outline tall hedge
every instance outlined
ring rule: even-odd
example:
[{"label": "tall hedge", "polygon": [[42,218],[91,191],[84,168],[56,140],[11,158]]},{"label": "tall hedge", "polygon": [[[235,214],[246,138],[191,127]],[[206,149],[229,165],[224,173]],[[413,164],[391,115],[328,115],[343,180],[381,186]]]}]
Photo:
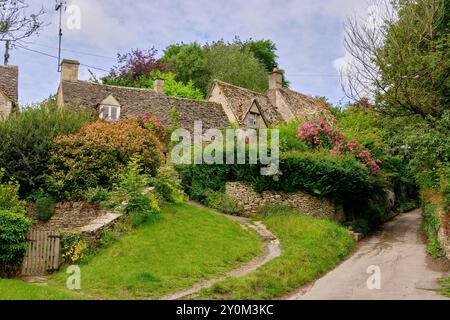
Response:
[{"label": "tall hedge", "polygon": [[53,139],[62,134],[69,134],[77,132],[85,123],[91,119],[91,114],[81,110],[73,108],[61,109],[57,108],[54,102],[50,102],[36,107],[30,107],[19,113],[12,115],[5,121],[0,121],[0,167],[5,167],[5,178],[15,178],[21,187],[20,190],[21,195],[25,195],[29,194],[43,186],[48,168],[48,163],[50,159],[50,148],[53,142]]},{"label": "tall hedge", "polygon": [[21,264],[27,248],[27,235],[31,222],[25,215],[5,210],[0,210],[0,277],[12,277],[16,275],[17,271]]}]

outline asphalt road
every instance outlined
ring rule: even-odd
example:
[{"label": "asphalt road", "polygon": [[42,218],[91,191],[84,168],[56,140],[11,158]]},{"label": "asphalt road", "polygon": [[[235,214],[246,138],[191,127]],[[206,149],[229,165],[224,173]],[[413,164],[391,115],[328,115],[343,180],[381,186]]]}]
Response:
[{"label": "asphalt road", "polygon": [[417,300],[442,299],[446,298],[432,290],[438,288],[437,279],[450,276],[450,263],[447,259],[435,260],[427,255],[425,239],[421,229],[421,211],[418,210],[398,216],[384,225],[382,230],[367,238],[360,243],[355,253],[347,260],[334,270],[326,275],[308,288],[303,288],[288,299],[315,299],[322,300],[326,299],[363,300],[409,299]]}]

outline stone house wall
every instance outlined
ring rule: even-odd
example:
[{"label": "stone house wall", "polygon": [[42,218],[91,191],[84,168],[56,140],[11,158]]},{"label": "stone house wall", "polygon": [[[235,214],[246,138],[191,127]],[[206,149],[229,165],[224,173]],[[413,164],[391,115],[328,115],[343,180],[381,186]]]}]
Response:
[{"label": "stone house wall", "polygon": [[234,198],[242,204],[245,210],[243,214],[251,215],[256,213],[267,204],[279,204],[293,207],[307,215],[324,218],[341,222],[345,220],[344,212],[342,208],[338,207],[333,203],[326,199],[313,196],[303,192],[288,193],[275,191],[265,191],[261,194],[257,193],[252,187],[240,182],[228,182],[226,185],[226,194]]}]

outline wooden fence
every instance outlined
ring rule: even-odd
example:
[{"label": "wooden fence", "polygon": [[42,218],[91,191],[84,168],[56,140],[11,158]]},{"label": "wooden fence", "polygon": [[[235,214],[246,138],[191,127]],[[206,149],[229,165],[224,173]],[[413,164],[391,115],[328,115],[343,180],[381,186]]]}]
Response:
[{"label": "wooden fence", "polygon": [[22,267],[22,276],[34,276],[43,275],[59,270],[60,250],[60,234],[54,231],[44,231],[33,229],[29,230],[28,238],[29,246],[26,253]]}]

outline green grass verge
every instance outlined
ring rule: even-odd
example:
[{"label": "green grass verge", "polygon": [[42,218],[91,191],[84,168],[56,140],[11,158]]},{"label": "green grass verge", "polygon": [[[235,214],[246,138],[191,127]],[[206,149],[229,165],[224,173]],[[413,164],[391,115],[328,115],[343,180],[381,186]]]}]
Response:
[{"label": "green grass verge", "polygon": [[450,298],[450,278],[445,278],[447,279],[443,279],[439,280],[439,284],[443,287],[442,288],[440,291],[441,294],[449,298]]},{"label": "green grass verge", "polygon": [[428,240],[428,251],[431,256],[435,258],[440,258],[446,255],[445,254],[438,239],[438,234],[440,226],[440,221],[436,214],[436,212],[440,205],[435,203],[427,203],[423,205],[423,228]]},{"label": "green grass verge", "polygon": [[26,283],[22,281],[16,280],[0,280],[0,300],[78,300],[83,298],[83,297],[75,293],[68,292],[55,288],[33,284]]},{"label": "green grass verge", "polygon": [[246,276],[238,278],[229,278],[216,284],[212,287],[202,291],[193,298],[212,299],[231,299],[235,300],[248,299],[252,300],[280,298],[313,281],[337,265],[351,253],[354,243],[346,229],[332,222],[296,214],[280,214],[267,217],[263,221],[270,230],[276,234],[281,243],[282,255],[274,260],[263,266],[256,271]]},{"label": "green grass verge", "polygon": [[[145,224],[106,249],[102,250],[81,266],[81,291],[93,298],[118,299],[157,299],[179,290],[186,289],[203,280],[221,275],[249,261],[256,256],[263,254],[263,245],[261,240],[255,233],[244,230],[239,224],[209,210],[187,204],[164,206],[161,216],[157,221]],[[58,288],[64,288],[67,276],[62,269],[49,284]]]}]

